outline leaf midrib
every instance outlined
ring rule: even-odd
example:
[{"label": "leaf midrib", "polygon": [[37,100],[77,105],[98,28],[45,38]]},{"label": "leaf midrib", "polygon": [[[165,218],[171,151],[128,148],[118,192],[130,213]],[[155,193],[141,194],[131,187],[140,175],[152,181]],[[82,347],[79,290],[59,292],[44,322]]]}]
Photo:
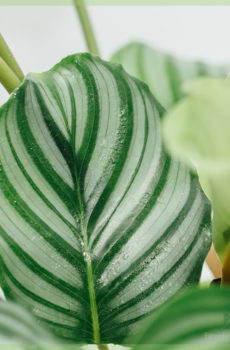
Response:
[{"label": "leaf midrib", "polygon": [[[83,238],[82,247],[84,259],[86,266],[86,272],[87,276],[88,288],[91,315],[93,335],[93,340],[95,344],[101,344],[100,337],[100,331],[98,311],[96,300],[95,286],[94,281],[93,268],[92,270],[91,252],[89,246],[88,238],[87,229],[85,221],[85,213],[80,188],[78,177],[78,173],[75,150],[75,142],[72,142],[73,155],[74,175],[74,186],[77,196],[79,206],[80,220],[80,224]],[[71,136],[72,141],[74,139]],[[74,138],[75,141],[75,136]]]},{"label": "leaf midrib", "polygon": [[[86,271],[88,286],[89,299],[91,318],[92,322],[93,340],[95,344],[100,344],[100,331],[98,311],[96,300],[95,286],[94,279],[91,257],[91,252],[89,246],[87,230],[87,226],[85,220],[85,215],[84,204],[82,198],[80,186],[78,173],[76,151],[76,108],[73,96],[71,87],[69,85],[69,91],[71,96],[72,114],[72,124],[71,128],[68,124],[67,118],[63,109],[62,114],[64,118],[64,121],[69,138],[70,145],[72,150],[72,164],[73,168],[72,175],[75,193],[77,198],[75,199],[77,200],[75,208],[76,213],[75,220],[76,227],[80,224],[83,241],[80,242],[82,247],[82,252],[86,266]],[[75,233],[75,238],[80,239],[78,238]]]}]

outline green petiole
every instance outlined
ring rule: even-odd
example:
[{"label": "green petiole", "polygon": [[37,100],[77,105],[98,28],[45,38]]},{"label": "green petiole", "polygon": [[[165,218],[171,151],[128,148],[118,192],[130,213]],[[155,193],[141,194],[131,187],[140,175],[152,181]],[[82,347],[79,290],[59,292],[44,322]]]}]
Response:
[{"label": "green petiole", "polygon": [[97,43],[89,16],[85,5],[84,0],[74,0],[74,3],[80,20],[82,28],[85,38],[88,48],[89,52],[95,55],[99,56],[99,51]]},{"label": "green petiole", "polygon": [[10,94],[14,89],[18,87],[23,80],[24,79],[24,75],[16,60],[8,46],[2,35],[0,33],[0,81],[1,83]]}]

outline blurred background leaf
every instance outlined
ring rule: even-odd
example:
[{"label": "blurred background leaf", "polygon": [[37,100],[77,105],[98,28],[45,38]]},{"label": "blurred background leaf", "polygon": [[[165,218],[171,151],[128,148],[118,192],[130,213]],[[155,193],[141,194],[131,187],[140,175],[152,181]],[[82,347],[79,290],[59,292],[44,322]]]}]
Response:
[{"label": "blurred background leaf", "polygon": [[213,240],[215,248],[223,263],[228,259],[230,244],[230,141],[230,81],[226,79],[202,78],[188,84],[187,89],[188,96],[170,110],[163,122],[163,132],[166,144],[169,151],[176,156],[198,170],[201,183],[206,193],[212,202],[214,212],[213,225],[214,229],[213,236]]},{"label": "blurred background leaf", "polygon": [[222,65],[210,65],[200,61],[189,61],[183,60],[163,52],[154,49],[142,43],[136,42],[127,45],[115,53],[112,57],[112,61],[123,65],[127,72],[136,77],[146,82],[153,94],[163,106],[163,107],[167,109],[183,97],[184,93],[183,88],[184,83],[192,80],[200,76],[211,76],[226,77],[230,70],[230,64]]},{"label": "blurred background leaf", "polygon": [[[184,349],[198,349],[197,344],[202,344],[201,349],[204,349],[206,344],[206,349],[221,349],[221,344],[230,344],[230,288],[212,288],[197,290],[188,290],[178,295],[168,302],[156,312],[154,316],[150,317],[141,331],[136,338],[130,338],[130,344],[135,339],[133,348],[134,350],[155,349],[175,350]],[[183,344],[194,344],[192,345],[181,345]]]},{"label": "blurred background leaf", "polygon": [[[55,342],[55,338],[52,336],[41,327],[36,319],[25,309],[21,306],[13,302],[0,301],[0,344],[5,344],[11,344],[11,349],[13,349],[13,344],[35,344],[48,343],[50,344]],[[1,345],[1,350],[3,346]]]}]

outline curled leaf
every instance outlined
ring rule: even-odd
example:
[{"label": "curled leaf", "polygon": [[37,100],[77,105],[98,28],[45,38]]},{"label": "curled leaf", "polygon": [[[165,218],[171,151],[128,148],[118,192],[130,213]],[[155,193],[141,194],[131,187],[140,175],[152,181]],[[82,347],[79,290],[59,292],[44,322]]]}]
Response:
[{"label": "curled leaf", "polygon": [[170,152],[197,169],[199,174],[201,183],[206,193],[212,202],[214,213],[213,223],[214,227],[213,239],[216,250],[224,263],[230,248],[230,161],[230,81],[226,80],[210,78],[203,78],[189,84],[187,87],[188,96],[167,114],[163,122],[163,130],[165,141]]}]

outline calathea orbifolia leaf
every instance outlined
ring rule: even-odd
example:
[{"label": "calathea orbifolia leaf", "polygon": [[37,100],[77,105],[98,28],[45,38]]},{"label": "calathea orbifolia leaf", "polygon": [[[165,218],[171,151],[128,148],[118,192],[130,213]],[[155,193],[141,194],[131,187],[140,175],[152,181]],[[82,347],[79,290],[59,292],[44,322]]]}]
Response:
[{"label": "calathea orbifolia leaf", "polygon": [[112,61],[122,64],[127,71],[131,74],[147,83],[153,94],[166,109],[171,106],[181,98],[184,94],[183,88],[183,84],[200,76],[221,76],[226,77],[230,70],[230,64],[216,66],[197,61],[188,61],[179,59],[173,56],[154,49],[142,43],[130,43],[113,55]]},{"label": "calathea orbifolia leaf", "polygon": [[145,84],[129,76],[120,66],[105,62],[88,54],[69,56],[47,73],[30,75],[0,111],[1,166],[0,171],[1,193],[0,201],[1,251],[2,284],[7,298],[13,298],[30,306],[38,319],[60,337],[74,342],[119,343],[130,333],[134,333],[142,319],[184,286],[198,282],[202,265],[210,245],[210,207],[195,177],[188,172],[186,167],[168,157],[163,150],[160,131],[160,117],[163,111]]},{"label": "calathea orbifolia leaf", "polygon": [[230,271],[230,196],[230,114],[230,81],[226,79],[203,78],[190,83],[187,88],[188,96],[172,109],[168,114],[163,123],[164,129],[165,140],[171,152],[184,161],[195,164],[198,170],[202,184],[213,205],[214,214],[213,223],[214,226],[213,239],[216,250],[219,255],[222,262],[228,265],[228,271]]},{"label": "calathea orbifolia leaf", "polygon": [[[209,288],[201,290],[190,290],[178,295],[167,303],[147,321],[135,339],[133,338],[129,339],[130,342],[135,341],[134,350],[191,350],[195,348],[199,350],[211,350],[228,349],[222,345],[230,343],[230,288]],[[200,348],[198,344],[203,344]]]},{"label": "calathea orbifolia leaf", "polygon": [[[3,348],[3,344],[7,344],[11,343],[11,347],[7,349],[12,349],[14,348],[12,344],[33,344],[48,343],[50,344],[55,343],[55,338],[53,337],[43,329],[40,326],[35,318],[30,315],[30,313],[21,306],[12,302],[8,302],[0,301],[0,339],[1,349]],[[24,349],[22,346],[20,349]],[[43,349],[42,347],[38,349]]]}]

